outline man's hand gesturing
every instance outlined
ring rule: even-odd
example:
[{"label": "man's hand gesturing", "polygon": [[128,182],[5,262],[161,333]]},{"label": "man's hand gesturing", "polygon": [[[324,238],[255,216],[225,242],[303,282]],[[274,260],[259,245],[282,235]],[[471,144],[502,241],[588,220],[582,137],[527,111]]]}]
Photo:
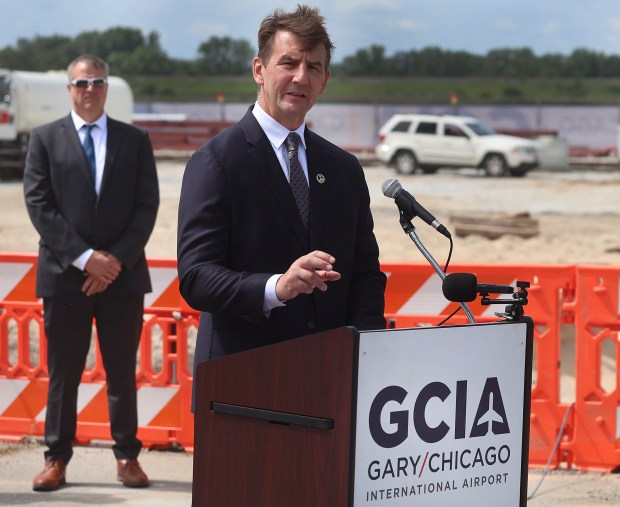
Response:
[{"label": "man's hand gesturing", "polygon": [[276,284],[276,295],[280,301],[284,301],[292,299],[301,293],[310,294],[315,288],[324,291],[328,290],[326,282],[340,280],[341,274],[333,270],[333,265],[335,262],[335,258],[327,253],[317,250],[296,260],[289,268],[279,279]]}]

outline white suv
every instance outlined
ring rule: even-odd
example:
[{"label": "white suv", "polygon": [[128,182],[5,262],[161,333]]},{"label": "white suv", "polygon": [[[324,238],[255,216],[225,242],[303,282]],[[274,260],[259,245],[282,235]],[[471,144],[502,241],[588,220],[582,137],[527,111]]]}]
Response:
[{"label": "white suv", "polygon": [[377,158],[386,164],[395,166],[397,172],[401,174],[413,174],[418,169],[426,173],[432,173],[443,167],[469,167],[482,168],[488,176],[502,176],[510,174],[517,177],[524,176],[529,170],[538,167],[536,143],[531,140],[514,136],[497,134],[489,127],[472,117],[422,114],[395,114],[379,130],[379,143],[375,149]]}]

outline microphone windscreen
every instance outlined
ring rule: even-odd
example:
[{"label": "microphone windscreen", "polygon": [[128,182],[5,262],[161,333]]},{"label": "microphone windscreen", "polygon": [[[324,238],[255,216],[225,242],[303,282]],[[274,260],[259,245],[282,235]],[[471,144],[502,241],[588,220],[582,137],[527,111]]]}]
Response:
[{"label": "microphone windscreen", "polygon": [[453,273],[446,276],[442,284],[442,291],[445,298],[450,301],[455,302],[470,302],[475,300],[477,296],[477,279],[475,275],[470,273]]},{"label": "microphone windscreen", "polygon": [[402,188],[401,184],[397,179],[391,178],[387,178],[383,183],[381,188],[383,193],[386,197],[393,198],[398,190]]}]

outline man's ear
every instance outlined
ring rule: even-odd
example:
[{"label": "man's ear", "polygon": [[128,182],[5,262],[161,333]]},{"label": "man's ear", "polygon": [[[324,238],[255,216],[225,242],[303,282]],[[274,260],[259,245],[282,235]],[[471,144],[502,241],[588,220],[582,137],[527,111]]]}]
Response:
[{"label": "man's ear", "polygon": [[252,67],[253,73],[253,77],[257,85],[261,86],[264,82],[262,73],[264,67],[261,59],[257,55],[253,60]]},{"label": "man's ear", "polygon": [[325,73],[325,77],[323,82],[322,84],[322,88],[320,92],[320,96],[321,95],[323,94],[325,90],[330,77],[330,72],[328,68]]}]

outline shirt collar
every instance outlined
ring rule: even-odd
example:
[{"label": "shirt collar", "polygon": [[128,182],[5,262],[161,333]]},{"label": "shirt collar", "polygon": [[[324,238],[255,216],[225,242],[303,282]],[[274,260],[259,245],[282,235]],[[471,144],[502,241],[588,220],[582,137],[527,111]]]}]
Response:
[{"label": "shirt collar", "polygon": [[[84,125],[90,124],[82,118],[73,110],[71,110],[71,117],[73,121],[75,127],[78,132]],[[91,124],[95,125],[103,131],[107,130],[107,114],[104,112],[96,121]]]},{"label": "shirt collar", "polygon": [[[286,138],[291,131],[279,123],[265,112],[261,107],[257,101],[252,111],[259,124],[274,147],[280,149]],[[305,120],[300,127],[294,131],[299,135],[302,144],[304,148],[306,147],[304,134],[305,128]]]}]

